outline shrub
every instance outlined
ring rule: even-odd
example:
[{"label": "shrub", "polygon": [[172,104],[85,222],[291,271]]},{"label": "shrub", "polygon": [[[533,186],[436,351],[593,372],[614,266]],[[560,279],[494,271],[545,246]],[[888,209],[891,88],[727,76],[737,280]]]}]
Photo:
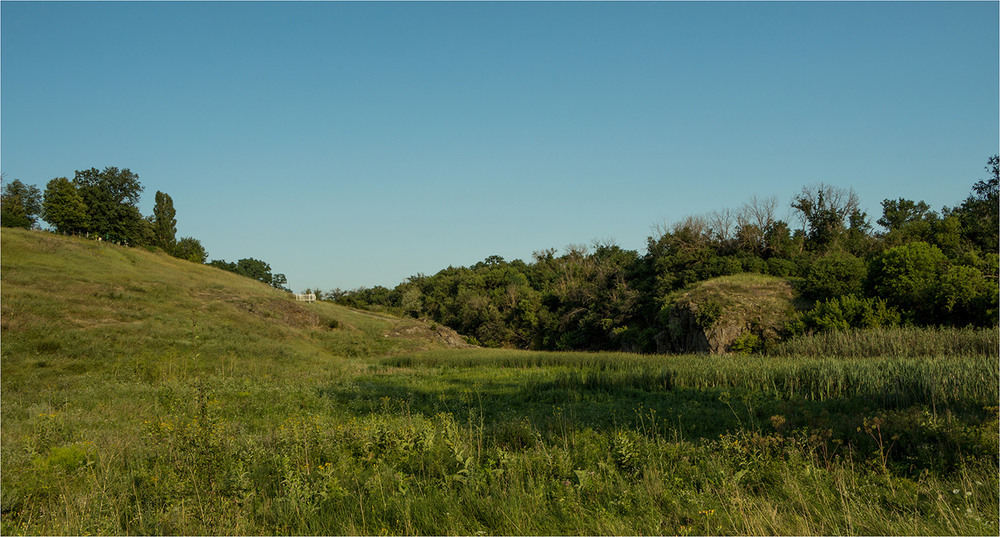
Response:
[{"label": "shrub", "polygon": [[868,286],[874,295],[882,297],[890,304],[912,314],[915,320],[922,322],[933,322],[937,318],[935,307],[941,275],[947,264],[947,259],[939,248],[923,242],[914,242],[905,245],[889,249],[871,263],[868,279]]},{"label": "shrub", "polygon": [[765,349],[764,343],[761,337],[750,331],[746,331],[736,338],[730,346],[729,351],[736,354],[751,354],[761,352]]},{"label": "shrub", "polygon": [[723,312],[723,308],[721,304],[713,300],[709,300],[699,305],[696,311],[694,312],[696,324],[701,328],[706,329],[711,328],[721,316]]},{"label": "shrub", "polygon": [[968,266],[953,266],[944,270],[936,287],[936,301],[943,317],[942,321],[948,324],[961,326],[972,324],[986,326],[995,325],[997,297],[996,286],[992,285],[985,279],[980,271]]},{"label": "shrub", "polygon": [[746,257],[741,259],[742,269],[743,272],[764,274],[768,273],[767,270],[768,265],[764,260],[756,256]]},{"label": "shrub", "polygon": [[885,300],[878,298],[864,298],[851,294],[822,301],[811,311],[806,314],[803,320],[804,324],[803,328],[821,330],[846,330],[854,328],[875,328],[896,326],[900,325],[900,314],[895,308],[888,306]]},{"label": "shrub", "polygon": [[867,268],[864,261],[846,252],[833,252],[816,260],[807,270],[803,290],[804,295],[815,300],[819,300],[854,293],[860,293],[867,273]]},{"label": "shrub", "polygon": [[794,262],[786,259],[778,258],[769,258],[766,263],[766,273],[773,276],[782,277],[799,276],[800,273],[799,268]]}]

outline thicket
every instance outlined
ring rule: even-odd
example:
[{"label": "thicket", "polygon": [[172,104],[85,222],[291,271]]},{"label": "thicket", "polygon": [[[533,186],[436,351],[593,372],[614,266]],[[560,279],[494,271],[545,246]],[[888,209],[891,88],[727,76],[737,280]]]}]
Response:
[{"label": "thicket", "polygon": [[612,243],[595,243],[592,248],[571,247],[560,257],[551,249],[534,253],[531,263],[492,256],[470,267],[449,267],[433,275],[415,275],[391,289],[380,286],[344,291],[318,292],[320,297],[348,306],[425,318],[451,327],[479,345],[544,350],[596,350],[655,351],[655,336],[663,330],[661,314],[671,293],[710,278],[746,272],[791,278],[814,307],[789,324],[786,335],[832,330],[908,326],[993,327],[998,323],[998,184],[1000,157],[988,159],[988,177],[974,184],[971,194],[958,205],[935,212],[923,201],[884,199],[875,232],[854,191],[822,184],[803,188],[790,203],[801,223],[801,228],[776,218],[777,198],[753,198],[736,210],[720,210],[704,216],[689,217],[648,237],[645,253],[623,249]]}]

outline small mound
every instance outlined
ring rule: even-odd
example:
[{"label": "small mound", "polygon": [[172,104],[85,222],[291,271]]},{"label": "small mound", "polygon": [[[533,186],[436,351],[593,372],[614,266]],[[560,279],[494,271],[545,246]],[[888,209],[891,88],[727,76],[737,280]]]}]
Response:
[{"label": "small mound", "polygon": [[801,306],[796,290],[789,279],[753,274],[739,274],[706,280],[670,296],[661,314],[666,328],[656,337],[658,352],[707,353],[743,352],[760,348],[777,339],[782,328]]},{"label": "small mound", "polygon": [[271,322],[278,322],[296,328],[315,328],[323,324],[323,317],[294,301],[284,298],[257,298],[253,299],[236,299],[232,303],[240,309]]},{"label": "small mound", "polygon": [[414,321],[411,323],[402,323],[396,326],[394,330],[387,335],[388,337],[415,340],[425,340],[442,344],[447,347],[458,348],[470,348],[475,346],[468,343],[459,333],[448,327],[435,323],[428,324],[421,321]]}]

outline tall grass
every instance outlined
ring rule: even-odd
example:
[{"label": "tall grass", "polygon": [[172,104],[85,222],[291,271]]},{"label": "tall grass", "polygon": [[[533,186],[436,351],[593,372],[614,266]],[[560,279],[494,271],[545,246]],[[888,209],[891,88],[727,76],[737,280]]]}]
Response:
[{"label": "tall grass", "polygon": [[723,356],[713,355],[651,356],[620,354],[551,353],[474,350],[434,351],[382,359],[383,364],[396,367],[481,368],[488,370],[504,369],[557,368],[565,370],[560,382],[594,388],[602,385],[652,390],[734,388],[773,394],[782,398],[801,398],[818,401],[847,397],[858,397],[882,401],[896,405],[954,403],[984,406],[998,400],[998,368],[996,355],[986,354],[952,354],[864,357],[849,359],[802,356]]},{"label": "tall grass", "polygon": [[846,331],[827,331],[792,339],[777,346],[770,354],[780,356],[841,357],[847,358],[880,356],[897,357],[963,355],[980,355],[997,356],[1000,351],[1000,329],[993,329],[933,327],[896,327]]}]

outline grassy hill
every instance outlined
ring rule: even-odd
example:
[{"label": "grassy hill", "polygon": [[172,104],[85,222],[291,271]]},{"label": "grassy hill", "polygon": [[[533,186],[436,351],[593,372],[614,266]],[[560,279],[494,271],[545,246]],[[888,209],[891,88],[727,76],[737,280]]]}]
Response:
[{"label": "grassy hill", "polygon": [[904,342],[888,356],[866,351],[834,359],[824,349],[850,342],[827,341],[810,355],[647,356],[615,353],[548,353],[452,347],[456,339],[437,326],[320,303],[300,304],[284,293],[244,277],[150,252],[41,233],[3,229],[0,250],[0,418],[0,534],[996,534],[998,378],[995,332],[893,333],[893,338],[974,339],[989,343],[971,347],[928,346],[915,355]]},{"label": "grassy hill", "polygon": [[[289,294],[241,276],[145,250],[4,227],[0,237],[0,294],[2,333],[3,533],[11,533],[9,513],[39,500],[20,496],[25,470],[55,447],[76,446],[85,438],[87,458],[98,445],[120,455],[144,442],[143,423],[159,417],[174,404],[193,403],[199,393],[212,392],[214,397],[240,403],[226,409],[229,416],[258,431],[280,426],[288,408],[301,409],[300,398],[314,398],[315,385],[349,376],[369,366],[361,359],[449,346],[444,331],[416,321],[357,311],[328,303],[300,304]],[[43,526],[47,531],[61,531],[58,527]]]},{"label": "grassy hill", "polygon": [[301,304],[290,296],[253,280],[158,253],[42,233],[5,229],[2,235],[2,328],[5,339],[4,354],[19,366],[35,368],[53,374],[108,371],[146,381],[178,379],[178,359],[182,358],[184,373],[213,373],[237,370],[266,374],[274,368],[304,370],[339,366],[332,357],[370,356],[433,346],[438,338],[421,323],[356,311],[326,303]]}]

